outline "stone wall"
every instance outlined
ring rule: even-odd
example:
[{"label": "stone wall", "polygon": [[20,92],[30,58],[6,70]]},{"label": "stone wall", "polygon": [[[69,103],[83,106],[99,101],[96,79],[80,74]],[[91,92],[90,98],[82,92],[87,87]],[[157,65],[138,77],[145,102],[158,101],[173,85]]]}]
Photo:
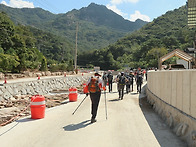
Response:
[{"label": "stone wall", "polygon": [[12,99],[14,96],[19,95],[33,95],[38,94],[42,95],[47,94],[52,91],[55,90],[67,90],[71,87],[75,87],[79,86],[83,83],[86,82],[89,77],[89,74],[87,77],[87,75],[85,76],[70,76],[54,78],[46,79],[42,79],[34,81],[30,81],[17,83],[12,83],[2,84],[0,87],[0,101],[4,99]]},{"label": "stone wall", "polygon": [[193,146],[196,147],[196,70],[172,70],[170,71],[152,71],[148,73],[147,95],[149,103],[152,105],[155,110],[167,123],[173,130],[176,134],[176,135],[180,137],[187,142],[189,146]]}]

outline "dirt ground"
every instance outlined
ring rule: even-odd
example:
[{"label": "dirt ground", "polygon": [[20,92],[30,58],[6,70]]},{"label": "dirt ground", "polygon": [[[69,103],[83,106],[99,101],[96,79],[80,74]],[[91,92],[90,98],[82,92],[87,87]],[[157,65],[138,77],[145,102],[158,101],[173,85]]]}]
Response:
[{"label": "dirt ground", "polygon": [[[7,100],[0,101],[0,126],[4,126],[22,117],[26,116],[31,115],[31,110],[30,106],[31,100],[32,95],[22,95],[18,96],[14,96],[14,98]],[[46,104],[46,108],[50,108],[53,107],[58,106],[65,103],[69,101],[69,91],[67,90],[63,90],[65,91],[52,91],[50,94],[44,95]],[[77,87],[78,93],[81,93],[82,91],[82,86],[78,86],[80,87]]]}]

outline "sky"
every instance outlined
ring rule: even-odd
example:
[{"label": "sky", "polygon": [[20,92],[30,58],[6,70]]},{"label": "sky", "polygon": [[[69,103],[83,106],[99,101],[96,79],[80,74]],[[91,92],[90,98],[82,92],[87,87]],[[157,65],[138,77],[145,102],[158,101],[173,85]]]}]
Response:
[{"label": "sky", "polygon": [[182,6],[185,5],[187,0],[0,0],[0,3],[11,7],[18,8],[32,8],[39,7],[51,12],[52,13],[57,14],[62,13],[66,13],[74,9],[80,10],[83,7],[87,7],[90,3],[94,3],[102,5],[104,5],[109,9],[120,15],[125,19],[132,21],[139,19],[150,22],[162,15],[171,10],[177,9]]}]

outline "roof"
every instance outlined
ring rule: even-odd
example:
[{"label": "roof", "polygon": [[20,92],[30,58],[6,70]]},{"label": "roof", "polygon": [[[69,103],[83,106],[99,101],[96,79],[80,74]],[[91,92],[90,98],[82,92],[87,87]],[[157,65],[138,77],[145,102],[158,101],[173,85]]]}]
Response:
[{"label": "roof", "polygon": [[173,51],[160,58],[161,63],[174,56],[176,56],[188,62],[189,61],[193,61],[194,59],[195,58],[186,53],[178,49],[177,49]]}]

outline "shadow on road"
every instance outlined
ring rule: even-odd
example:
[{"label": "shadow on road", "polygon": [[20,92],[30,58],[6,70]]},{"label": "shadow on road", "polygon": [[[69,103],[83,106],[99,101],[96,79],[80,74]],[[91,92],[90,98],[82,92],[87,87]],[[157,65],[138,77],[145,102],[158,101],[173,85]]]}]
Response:
[{"label": "shadow on road", "polygon": [[181,147],[185,147],[187,146],[186,143],[181,140],[177,137],[161,118],[153,109],[151,105],[147,102],[147,97],[145,91],[145,90],[147,86],[146,84],[142,89],[142,93],[139,96],[139,105],[147,122],[148,122],[149,126],[154,134],[161,147],[172,147],[176,146]]},{"label": "shadow on road", "polygon": [[19,123],[24,122],[26,122],[38,120],[40,119],[35,119],[27,118],[23,118],[25,119],[16,120],[16,122],[21,122]]},{"label": "shadow on road", "polygon": [[79,129],[84,128],[91,124],[90,120],[85,120],[87,121],[84,121],[78,124],[71,124],[64,127],[63,127],[65,131],[74,131]]}]

